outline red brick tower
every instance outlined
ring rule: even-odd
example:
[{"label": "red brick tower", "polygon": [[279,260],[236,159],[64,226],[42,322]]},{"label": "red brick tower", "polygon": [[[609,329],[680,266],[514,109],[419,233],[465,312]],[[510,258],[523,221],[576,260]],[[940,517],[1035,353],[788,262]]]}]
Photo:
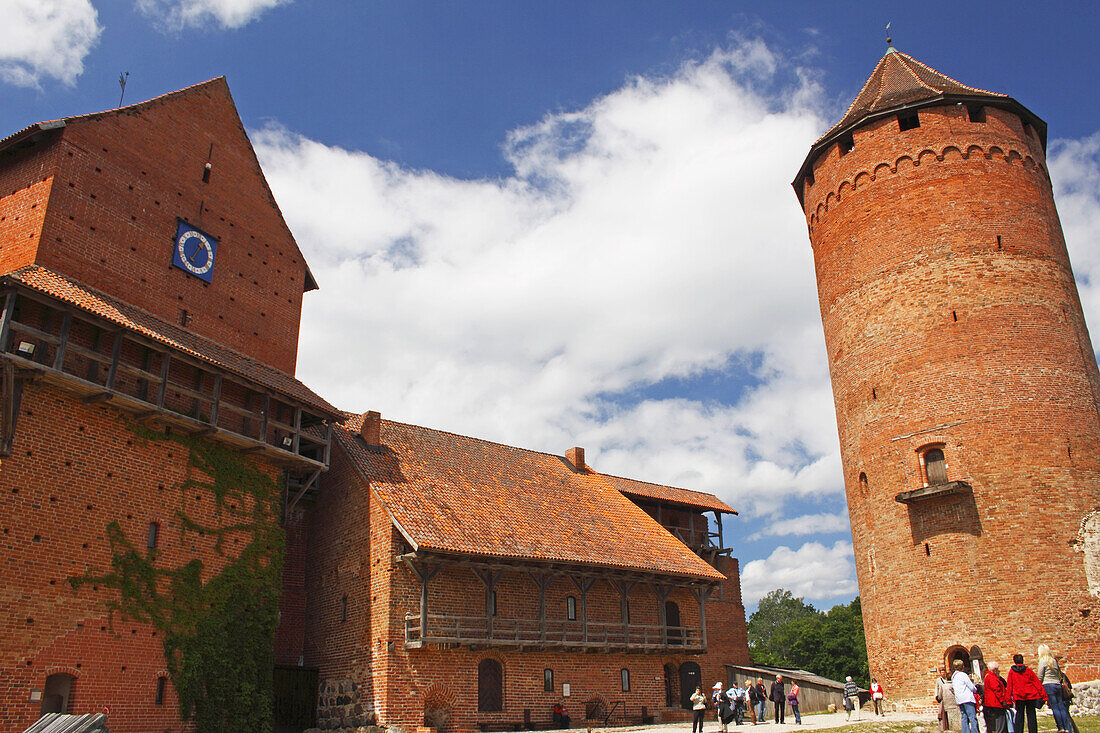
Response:
[{"label": "red brick tower", "polygon": [[970,88],[890,48],[842,119],[813,145],[793,184],[807,219],[815,260],[820,303],[830,365],[871,670],[897,700],[929,697],[936,668],[953,659],[1006,661],[1017,650],[1034,664],[1036,644],[1045,643],[1067,656],[1071,676],[1100,677],[1100,563],[1096,556],[1100,494],[1100,376],[1079,301],[1045,165],[1046,123],[1009,96]]}]

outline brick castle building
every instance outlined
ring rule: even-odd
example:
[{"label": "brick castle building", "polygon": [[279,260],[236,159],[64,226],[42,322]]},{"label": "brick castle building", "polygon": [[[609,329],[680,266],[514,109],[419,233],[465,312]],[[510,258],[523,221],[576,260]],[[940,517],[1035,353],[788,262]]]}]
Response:
[{"label": "brick castle building", "polygon": [[1065,654],[1071,677],[1100,677],[1100,380],[1045,167],[1046,124],[1009,96],[968,87],[890,48],[841,120],[813,145],[793,184],[808,221],[831,374],[871,671],[897,699],[930,699],[935,669],[961,657],[968,665],[1021,653],[1033,664],[1039,642]]},{"label": "brick castle building", "polygon": [[271,194],[222,78],[128,107],[33,125],[0,141],[0,667],[0,730],[21,730],[45,712],[108,712],[111,731],[182,731],[172,666],[164,651],[165,633],[177,633],[168,585],[193,583],[191,603],[227,573],[239,573],[276,529],[285,542],[275,648],[254,650],[261,661],[272,654],[277,723],[347,727],[371,721],[402,728],[445,723],[452,730],[549,723],[551,703],[563,703],[574,721],[677,716],[696,684],[725,678],[725,665],[749,662],[737,566],[721,536],[721,516],[734,511],[712,495],[599,474],[587,465],[579,448],[559,457],[337,410],[294,378],[302,296],[317,286]]}]

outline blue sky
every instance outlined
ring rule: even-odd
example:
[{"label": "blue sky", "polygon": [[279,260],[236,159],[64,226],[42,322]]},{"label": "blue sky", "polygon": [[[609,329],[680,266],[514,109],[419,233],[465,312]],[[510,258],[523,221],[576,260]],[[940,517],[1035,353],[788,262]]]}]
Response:
[{"label": "blue sky", "polygon": [[[298,377],[347,410],[381,409],[383,416],[558,453],[580,443],[597,470],[715,491],[743,513],[725,528],[741,563],[747,603],[780,585],[826,608],[856,594],[831,396],[805,225],[788,184],[814,138],[842,113],[884,51],[884,24],[891,21],[895,46],[965,83],[1011,94],[1050,123],[1052,178],[1090,325],[1100,324],[1100,258],[1092,244],[1100,219],[1100,104],[1094,92],[1100,12],[1094,3],[798,2],[309,2],[302,0],[0,0],[0,80],[0,136],[37,121],[114,107],[120,71],[130,71],[125,100],[132,103],[224,73],[283,210],[322,287],[306,297]],[[321,345],[347,343],[336,358],[319,359]]]}]

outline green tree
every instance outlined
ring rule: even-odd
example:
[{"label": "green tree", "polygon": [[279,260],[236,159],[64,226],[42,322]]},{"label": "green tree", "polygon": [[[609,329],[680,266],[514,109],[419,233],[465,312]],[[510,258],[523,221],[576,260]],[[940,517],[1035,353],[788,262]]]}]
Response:
[{"label": "green tree", "polygon": [[758,610],[748,619],[750,648],[754,663],[803,669],[834,680],[842,680],[848,675],[865,688],[870,682],[860,601],[858,597],[846,605],[837,605],[824,614],[786,590],[776,589],[762,599]]},{"label": "green tree", "polygon": [[811,617],[819,613],[810,605],[805,603],[802,598],[796,598],[789,590],[777,589],[768,593],[760,600],[757,611],[750,616],[747,629],[750,652],[755,662],[766,664],[778,664],[789,656],[790,637],[786,634],[777,635],[780,629],[793,622]]}]

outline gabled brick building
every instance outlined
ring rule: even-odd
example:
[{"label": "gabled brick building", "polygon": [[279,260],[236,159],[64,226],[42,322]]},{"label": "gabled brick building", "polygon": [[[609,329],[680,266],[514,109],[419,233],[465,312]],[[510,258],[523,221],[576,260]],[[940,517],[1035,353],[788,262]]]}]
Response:
[{"label": "gabled brick building", "polygon": [[21,730],[46,711],[96,712],[109,707],[112,731],[183,730],[157,627],[109,616],[104,605],[118,594],[95,584],[73,591],[68,579],[112,567],[112,526],[159,569],[172,570],[201,560],[204,580],[218,573],[248,544],[249,532],[231,530],[257,507],[250,497],[204,491],[190,482],[207,480],[183,444],[148,436],[183,436],[226,449],[289,490],[287,506],[328,466],[329,425],[339,413],[293,377],[302,295],[315,284],[261,173],[222,78],[143,103],[100,114],[35,124],[0,141],[0,656],[0,730]]},{"label": "gabled brick building", "polygon": [[[162,627],[106,611],[120,591],[92,581],[71,588],[69,581],[118,568],[120,543],[159,574],[161,591],[173,573],[201,561],[201,580],[208,581],[248,553],[250,529],[282,525],[286,538],[279,620],[274,644],[276,716],[285,723],[338,725],[369,720],[403,728],[447,720],[452,730],[548,721],[551,702],[564,701],[574,720],[677,715],[695,683],[724,677],[724,665],[749,661],[736,563],[722,543],[720,516],[734,511],[712,495],[596,474],[577,449],[558,457],[339,411],[294,378],[302,295],[317,286],[269,191],[223,78],[109,112],[35,124],[0,141],[0,663],[0,730],[23,729],[44,712],[108,712],[112,731],[184,731],[164,652]],[[196,459],[194,445],[213,446],[276,486],[274,503],[217,484],[216,467]]]},{"label": "gabled brick building", "polygon": [[390,421],[371,413],[350,416],[336,428],[332,464],[312,512],[308,558],[305,664],[319,668],[322,688],[344,692],[322,697],[321,723],[362,723],[371,702],[379,721],[404,727],[447,722],[451,730],[549,725],[553,703],[563,703],[576,722],[680,717],[694,686],[725,677],[725,660],[747,660],[747,639],[736,562],[722,546],[717,520],[732,509],[712,495],[600,474],[589,468],[579,447],[557,456]]}]

